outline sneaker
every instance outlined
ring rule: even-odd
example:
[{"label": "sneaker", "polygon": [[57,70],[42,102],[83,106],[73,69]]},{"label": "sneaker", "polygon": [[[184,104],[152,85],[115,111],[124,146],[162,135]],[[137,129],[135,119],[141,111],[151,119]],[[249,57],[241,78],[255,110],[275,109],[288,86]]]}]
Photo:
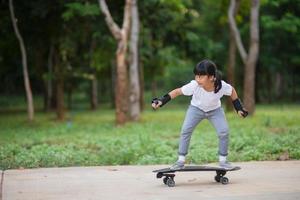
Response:
[{"label": "sneaker", "polygon": [[224,162],[219,162],[219,166],[222,168],[228,169],[232,169],[236,166],[234,166],[230,163],[226,161]]},{"label": "sneaker", "polygon": [[186,163],[178,161],[174,163],[170,168],[172,170],[179,170],[184,168],[184,164]]}]

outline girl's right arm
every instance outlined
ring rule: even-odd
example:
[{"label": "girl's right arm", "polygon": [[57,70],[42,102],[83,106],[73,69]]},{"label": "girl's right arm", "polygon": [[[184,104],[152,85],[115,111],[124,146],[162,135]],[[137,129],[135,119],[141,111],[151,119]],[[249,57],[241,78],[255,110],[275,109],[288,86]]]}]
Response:
[{"label": "girl's right arm", "polygon": [[179,96],[183,94],[181,90],[181,88],[177,88],[175,89],[170,92],[169,93],[169,94],[171,98],[172,99],[177,98],[175,97]]},{"label": "girl's right arm", "polygon": [[159,98],[156,98],[152,100],[152,108],[155,109],[156,109],[163,106],[165,104],[172,99],[176,98],[176,97],[181,95],[183,94],[181,90],[181,88],[177,88],[173,90],[167,94]]}]

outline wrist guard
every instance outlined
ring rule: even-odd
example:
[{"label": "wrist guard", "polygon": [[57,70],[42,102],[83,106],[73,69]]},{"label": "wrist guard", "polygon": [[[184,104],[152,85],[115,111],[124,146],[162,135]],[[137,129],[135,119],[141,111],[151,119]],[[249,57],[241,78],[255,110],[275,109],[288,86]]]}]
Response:
[{"label": "wrist guard", "polygon": [[242,112],[242,116],[245,118],[248,114],[248,111],[245,110],[240,100],[241,99],[236,98],[238,99],[236,99],[233,101],[232,102],[234,107],[236,111],[236,112],[240,111]]},{"label": "wrist guard", "polygon": [[163,103],[159,106],[161,107],[171,100],[171,96],[168,94],[165,95],[161,97],[152,99],[152,103],[158,104],[159,100],[160,101]]}]

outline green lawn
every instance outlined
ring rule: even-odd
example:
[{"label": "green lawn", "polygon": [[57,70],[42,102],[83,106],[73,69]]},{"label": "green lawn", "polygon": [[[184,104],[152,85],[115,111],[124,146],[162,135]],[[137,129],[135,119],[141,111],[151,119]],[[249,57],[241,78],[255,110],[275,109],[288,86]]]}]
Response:
[{"label": "green lawn", "polygon": [[[75,166],[149,164],[170,164],[176,160],[179,135],[181,126],[187,106],[176,106],[176,104],[171,104],[158,111],[145,110],[140,123],[129,123],[121,128],[114,127],[114,110],[105,109],[96,112],[88,111],[80,111],[69,113],[71,120],[64,122],[55,122],[55,113],[47,113],[37,112],[34,123],[30,124],[26,122],[26,112],[0,112],[0,169],[25,168],[71,166]],[[242,119],[232,112],[225,112],[230,126],[230,161],[271,160],[276,160],[281,154],[288,154],[290,159],[300,159],[300,106],[296,105],[257,106],[255,116]],[[198,164],[217,161],[217,139],[215,131],[207,121],[203,121],[196,129],[192,138],[188,159],[190,163]]]}]

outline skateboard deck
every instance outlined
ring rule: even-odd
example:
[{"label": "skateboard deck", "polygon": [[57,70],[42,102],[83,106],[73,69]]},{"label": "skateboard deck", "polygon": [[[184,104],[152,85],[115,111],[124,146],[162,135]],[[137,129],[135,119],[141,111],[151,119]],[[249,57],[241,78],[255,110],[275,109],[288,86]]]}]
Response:
[{"label": "skateboard deck", "polygon": [[215,181],[224,184],[228,184],[229,180],[228,178],[224,176],[228,171],[233,171],[240,170],[241,168],[237,166],[233,168],[228,169],[219,167],[209,166],[186,166],[182,169],[177,170],[173,170],[169,168],[165,168],[153,171],[154,173],[158,173],[156,175],[157,178],[161,178],[164,177],[163,180],[164,184],[168,185],[170,187],[174,187],[175,185],[174,177],[176,172],[183,172],[202,171],[214,171],[216,172]]}]

